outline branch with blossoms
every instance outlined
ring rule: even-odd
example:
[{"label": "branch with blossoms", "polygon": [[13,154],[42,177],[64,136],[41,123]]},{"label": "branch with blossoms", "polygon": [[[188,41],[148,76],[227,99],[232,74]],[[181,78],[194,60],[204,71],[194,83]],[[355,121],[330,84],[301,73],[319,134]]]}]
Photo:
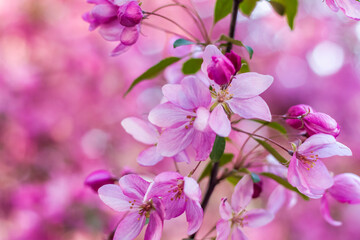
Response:
[{"label": "branch with blossoms", "polygon": [[[161,239],[164,222],[176,218],[185,213],[187,224],[187,239],[204,239],[216,230],[216,239],[247,239],[243,231],[244,227],[261,227],[271,222],[282,207],[296,205],[297,195],[305,199],[321,199],[321,213],[326,221],[335,226],[342,224],[330,216],[328,197],[332,197],[340,202],[354,204],[360,203],[360,176],[350,173],[332,176],[322,160],[334,156],[352,156],[351,150],[336,139],[340,132],[340,128],[335,120],[327,114],[315,111],[312,107],[300,104],[289,108],[288,112],[278,118],[279,122],[274,121],[267,103],[260,95],[270,87],[275,79],[271,76],[249,71],[249,62],[231,49],[236,45],[246,50],[251,60],[253,49],[234,38],[239,10],[249,17],[256,6],[257,0],[216,0],[213,25],[209,29],[192,5],[173,0],[153,10],[144,10],[139,2],[134,0],[87,0],[96,6],[82,17],[90,24],[90,31],[99,28],[99,32],[105,40],[119,42],[110,55],[116,56],[125,52],[138,41],[142,24],[178,36],[173,46],[182,50],[182,57],[171,56],[160,61],[135,79],[126,94],[143,81],[155,78],[164,70],[171,67],[178,70],[176,79],[162,87],[163,101],[150,111],[147,118],[127,117],[121,123],[122,127],[138,141],[150,146],[137,155],[137,163],[143,166],[154,166],[165,158],[172,158],[176,167],[175,171],[165,171],[150,179],[148,175],[141,176],[135,173],[126,174],[119,179],[112,176],[106,171],[95,171],[86,180],[86,184],[98,192],[100,199],[111,208],[125,214],[110,238],[126,240],[135,239],[146,225],[145,239]],[[218,184],[226,180],[235,187],[230,201],[225,197],[218,201],[220,218],[214,228],[207,229],[208,234],[198,238],[198,232],[202,225],[205,210]],[[286,16],[289,27],[293,28],[298,5],[298,1],[268,0],[276,12]],[[330,0],[325,3],[334,11],[340,10],[350,17],[356,19],[360,16],[360,4],[357,0],[347,1]],[[165,13],[168,8],[183,9],[195,24],[197,31],[193,32]],[[262,208],[249,210],[252,199],[260,197],[263,182],[273,182],[277,184]],[[212,30],[217,23],[229,14],[231,18],[228,36],[224,34],[218,39],[212,39]],[[259,131],[267,127],[283,136],[297,140],[293,142],[277,141],[278,137],[265,136]],[[173,25],[173,30],[150,22],[155,17]],[[179,166],[195,162],[196,166],[189,173],[184,173]],[[225,150],[230,143],[238,147],[237,157]],[[239,147],[233,139],[236,134],[246,138]],[[203,195],[199,183],[207,177],[208,182]],[[288,134],[283,126],[284,122],[294,129],[295,134]],[[248,122],[260,125],[254,130],[247,130]],[[188,153],[192,147],[194,154]]]}]

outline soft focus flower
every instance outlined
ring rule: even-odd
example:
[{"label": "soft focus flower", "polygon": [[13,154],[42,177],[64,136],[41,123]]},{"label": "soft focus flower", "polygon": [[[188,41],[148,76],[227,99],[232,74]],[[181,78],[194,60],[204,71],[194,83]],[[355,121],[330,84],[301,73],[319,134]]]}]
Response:
[{"label": "soft focus flower", "polygon": [[287,178],[288,178],[289,183],[298,188],[299,191],[311,198],[321,198],[326,189],[330,188],[333,184],[333,179],[326,167],[320,159],[335,156],[351,156],[352,154],[351,150],[344,145],[336,141],[336,140],[333,136],[325,134],[317,134],[310,137],[294,152],[289,165]]},{"label": "soft focus flower", "polygon": [[338,175],[334,177],[334,185],[326,191],[324,195],[321,200],[321,212],[325,220],[330,224],[334,226],[340,226],[342,223],[333,219],[330,214],[329,205],[327,198],[329,194],[338,201],[342,203],[356,204],[360,204],[360,177],[352,173],[344,173]]},{"label": "soft focus flower", "polygon": [[[139,118],[133,117],[129,117],[122,120],[121,124],[125,131],[133,136],[136,140],[145,144],[154,145],[142,151],[138,156],[137,161],[140,165],[147,166],[152,166],[156,164],[161,161],[163,157],[157,150],[157,144],[160,134],[157,128],[150,123]],[[185,151],[182,151],[175,155],[173,157],[176,162],[190,162],[189,157]]]},{"label": "soft focus flower", "polygon": [[345,15],[356,20],[360,20],[360,2],[357,0],[326,0],[326,4],[328,5],[330,9],[336,12],[340,9],[344,12]]},{"label": "soft focus flower", "polygon": [[186,218],[189,224],[188,231],[188,235],[195,233],[200,227],[202,223],[203,217],[203,210],[200,204],[201,196],[201,191],[199,186],[197,182],[192,178],[188,177],[184,177],[176,172],[165,172],[156,176],[151,192],[152,196],[156,196],[161,197],[163,203],[165,208],[165,219],[169,219],[177,217],[186,211]]},{"label": "soft focus flower", "polygon": [[91,188],[96,192],[97,192],[100,187],[107,184],[112,184],[117,180],[106,170],[97,170],[88,175],[86,179],[85,180],[85,184]]},{"label": "soft focus flower", "polygon": [[269,197],[266,208],[268,212],[270,212],[275,215],[281,208],[285,205],[287,209],[289,209],[293,207],[297,202],[297,193],[293,191],[287,189],[281,185],[278,185],[272,192]]},{"label": "soft focus flower", "polygon": [[139,36],[140,28],[139,24],[142,19],[143,15],[142,11],[137,1],[133,0],[88,0],[88,3],[96,4],[92,10],[84,14],[83,18],[86,22],[90,23],[89,30],[92,31],[99,27],[100,27],[99,32],[104,39],[110,41],[120,41],[120,44],[112,51],[111,55],[114,56],[121,54],[137,41]]},{"label": "soft focus flower", "polygon": [[328,115],[324,113],[318,112],[314,112],[310,106],[304,105],[296,105],[292,107],[288,110],[287,117],[297,117],[297,119],[286,119],[286,123],[295,128],[299,130],[303,130],[305,129],[308,136],[311,136],[318,133],[323,133],[332,135],[336,138],[340,133],[340,127],[334,119]]},{"label": "soft focus flower", "polygon": [[216,225],[217,235],[217,240],[227,240],[231,233],[232,240],[243,240],[247,239],[247,238],[242,231],[241,228],[246,226],[255,228],[263,226],[267,224],[273,220],[274,216],[273,214],[263,209],[255,209],[248,211],[245,209],[252,199],[253,191],[253,181],[249,175],[245,175],[237,184],[233,193],[231,201],[231,205],[227,202],[227,198],[223,198],[219,207],[219,211],[222,219],[218,221]]},{"label": "soft focus flower", "polygon": [[100,199],[107,205],[116,211],[128,213],[120,222],[117,227],[113,240],[133,240],[138,236],[145,224],[147,219],[149,220],[145,235],[145,240],[160,240],[163,227],[164,213],[163,205],[162,205],[161,200],[155,197],[149,197],[151,189],[150,183],[135,174],[131,174],[121,177],[118,185],[110,184],[102,186],[98,191]]},{"label": "soft focus flower", "polygon": [[208,128],[208,121],[210,113],[208,109],[211,99],[208,88],[200,80],[192,76],[190,76],[183,79],[181,84],[168,84],[163,87],[163,93],[168,102],[159,105],[152,110],[149,115],[149,121],[155,125],[166,129],[161,134],[158,141],[157,150],[161,155],[169,157],[173,156],[184,150],[190,145],[194,148],[197,154],[196,161],[202,161],[207,159],[211,151],[216,134]]}]

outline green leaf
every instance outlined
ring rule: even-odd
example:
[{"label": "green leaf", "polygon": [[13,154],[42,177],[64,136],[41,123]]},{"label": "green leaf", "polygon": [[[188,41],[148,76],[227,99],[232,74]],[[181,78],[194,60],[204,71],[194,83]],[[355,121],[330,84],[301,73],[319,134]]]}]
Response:
[{"label": "green leaf", "polygon": [[181,39],[177,39],[173,44],[173,47],[176,48],[180,46],[189,45],[196,44],[193,42],[185,39],[179,38]]},{"label": "green leaf", "polygon": [[255,9],[257,2],[257,0],[243,0],[239,7],[242,12],[243,13],[247,16],[250,16],[254,9]]},{"label": "green leaf", "polygon": [[264,147],[264,149],[265,149],[277,159],[277,161],[278,161],[282,164],[286,164],[288,161],[283,157],[269,144],[265,141],[254,138],[258,143]]},{"label": "green leaf", "polygon": [[262,172],[264,173],[259,173],[264,176],[272,179],[286,188],[293,191],[298,193],[304,200],[309,200],[309,197],[299,192],[297,188],[293,187],[287,180],[279,176],[272,173],[266,172]]},{"label": "green leaf", "polygon": [[[219,166],[221,167],[232,161],[234,155],[230,153],[224,153],[220,159],[219,162]],[[198,182],[199,182],[205,178],[205,177],[210,176],[211,171],[212,167],[212,162],[209,162],[205,168],[204,169],[198,180]]]},{"label": "green leaf", "polygon": [[283,4],[276,2],[271,1],[270,3],[274,10],[281,16],[285,15],[285,6]]},{"label": "green leaf", "polygon": [[251,172],[251,177],[254,183],[256,183],[260,182],[261,179],[260,178],[256,173]]},{"label": "green leaf", "polygon": [[225,35],[221,35],[219,41],[223,41],[230,42],[235,45],[243,47],[246,49],[249,55],[250,59],[252,58],[253,54],[254,53],[252,48],[249,46],[245,45],[240,41],[229,37]]},{"label": "green leaf", "polygon": [[251,119],[251,120],[259,123],[263,125],[267,125],[265,126],[272,128],[285,135],[287,132],[285,128],[280,124],[276,122],[269,122],[262,120],[255,119]]},{"label": "green leaf", "polygon": [[149,222],[149,218],[147,216],[145,224],[146,226]]},{"label": "green leaf", "polygon": [[231,13],[233,4],[233,0],[217,0],[215,5],[214,14],[214,24],[215,24],[219,21],[224,18]]},{"label": "green leaf", "polygon": [[147,70],[137,78],[133,81],[129,88],[124,95],[125,96],[138,84],[143,81],[146,80],[152,79],[159,75],[164,69],[174,63],[179,61],[182,58],[174,57],[170,57],[162,60]]},{"label": "green leaf", "polygon": [[202,62],[203,64],[203,59],[201,58],[191,58],[188,60],[183,64],[182,71],[185,75],[189,75],[194,74],[200,70],[201,68]]},{"label": "green leaf", "polygon": [[221,158],[224,152],[225,148],[226,142],[224,137],[216,136],[216,138],[213,146],[212,151],[210,154],[210,159],[214,162],[218,162]]},{"label": "green leaf", "polygon": [[230,183],[235,186],[241,179],[243,177],[239,176],[230,176],[225,179]]},{"label": "green leaf", "polygon": [[293,31],[294,27],[294,20],[297,13],[298,5],[298,0],[270,0],[270,4],[272,5],[274,9],[278,14],[282,16],[282,15],[286,14],[287,20],[289,26]]},{"label": "green leaf", "polygon": [[240,71],[237,73],[243,73],[250,72],[250,69],[249,64],[245,59],[241,59],[242,64],[241,67]]}]

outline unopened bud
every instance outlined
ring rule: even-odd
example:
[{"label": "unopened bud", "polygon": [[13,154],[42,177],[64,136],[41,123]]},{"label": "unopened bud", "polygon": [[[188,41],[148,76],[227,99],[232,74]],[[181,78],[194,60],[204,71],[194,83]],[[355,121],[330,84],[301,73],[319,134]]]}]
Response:
[{"label": "unopened bud", "polygon": [[253,183],[253,191],[254,189],[253,193],[252,198],[258,198],[260,195],[262,191],[262,181],[260,181],[256,183]]},{"label": "unopened bud", "polygon": [[328,191],[331,195],[333,197],[338,201],[343,203],[356,204],[360,203],[360,177],[354,174],[350,173],[344,173],[334,177],[334,184]]},{"label": "unopened bud", "polygon": [[[286,123],[292,127],[299,130],[303,130],[304,128],[304,124],[301,118],[305,117],[308,114],[314,112],[312,108],[310,106],[302,104],[298,104],[300,105],[297,105],[290,107],[287,113],[287,117],[289,117],[290,118],[286,120]],[[299,119],[294,119],[297,118]]]},{"label": "unopened bud", "polygon": [[229,83],[231,78],[235,73],[235,69],[231,61],[226,57],[222,55],[223,56],[212,56],[212,60],[210,64],[208,65],[207,70],[209,78],[215,81],[218,85],[222,85],[227,84]]},{"label": "unopened bud", "polygon": [[88,176],[85,181],[85,185],[86,185],[90,187],[96,192],[102,186],[108,184],[114,184],[114,183],[116,179],[112,177],[112,176],[108,171],[104,170],[98,170],[93,172],[89,175]]},{"label": "unopened bud", "polygon": [[234,67],[235,71],[235,73],[236,73],[240,70],[242,65],[241,58],[240,56],[233,51],[231,49],[230,53],[226,53],[225,56],[230,60]]},{"label": "unopened bud", "polygon": [[132,1],[126,4],[125,4],[119,8],[118,17],[121,25],[125,26],[126,27],[132,27],[140,23],[143,17],[143,13],[139,5],[136,1]]},{"label": "unopened bud", "polygon": [[337,137],[338,136],[340,132],[340,128],[336,121],[331,117],[328,115],[324,113],[317,112],[315,113],[310,113],[305,117],[303,119],[306,131],[309,136],[311,136],[318,133],[322,133],[331,135],[335,137]]}]

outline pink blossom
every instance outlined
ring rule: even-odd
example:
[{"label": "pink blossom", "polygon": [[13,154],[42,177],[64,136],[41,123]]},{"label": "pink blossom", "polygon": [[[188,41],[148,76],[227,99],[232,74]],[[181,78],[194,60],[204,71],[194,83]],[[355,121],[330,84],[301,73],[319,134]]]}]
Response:
[{"label": "pink blossom", "polygon": [[85,185],[91,187],[96,193],[100,187],[107,184],[112,184],[114,183],[116,179],[106,170],[97,170],[88,175],[85,181]]},{"label": "pink blossom", "polygon": [[329,194],[338,201],[342,203],[356,204],[360,204],[360,177],[352,173],[344,173],[338,175],[334,177],[334,183],[332,187],[328,189],[324,195],[321,200],[321,212],[324,219],[330,224],[334,226],[340,226],[342,223],[333,219],[330,214],[329,204],[327,199]]},{"label": "pink blossom", "polygon": [[231,205],[227,202],[227,198],[223,198],[219,207],[221,218],[216,224],[217,236],[216,240],[227,240],[231,233],[232,240],[246,240],[247,238],[242,231],[241,228],[245,226],[252,227],[260,227],[265,225],[272,221],[274,216],[273,214],[263,209],[255,209],[248,211],[245,209],[252,199],[253,191],[253,181],[249,175],[245,175],[238,183],[235,188],[231,201]]},{"label": "pink blossom", "polygon": [[[273,79],[271,76],[258,74],[258,73],[251,72],[237,75],[232,78],[232,80],[226,88],[221,88],[217,85],[213,85],[213,96],[216,100],[213,106],[213,110],[210,115],[209,122],[210,127],[220,136],[226,137],[230,134],[231,128],[231,124],[228,116],[232,112],[246,119],[257,118],[262,119],[267,121],[271,121],[271,113],[265,101],[258,95],[265,91],[272,83]],[[204,61],[202,65],[202,71],[206,72],[213,56],[218,56],[223,55],[215,45],[210,45],[206,47],[203,55]]]},{"label": "pink blossom", "polygon": [[[129,117],[122,120],[121,124],[125,131],[133,136],[136,140],[145,144],[152,145],[152,146],[144,150],[139,154],[137,158],[137,162],[141,165],[146,166],[152,166],[156,164],[161,161],[163,157],[157,150],[157,145],[160,135],[160,134],[157,128],[149,122],[143,120],[139,118],[133,117]],[[182,151],[172,156],[176,162],[190,162],[189,157],[185,151]]]},{"label": "pink blossom", "polygon": [[311,136],[318,133],[323,133],[332,135],[336,138],[340,133],[340,128],[336,121],[328,115],[324,113],[319,112],[315,112],[310,106],[301,104],[300,105],[296,105],[292,107],[288,110],[287,116],[292,118],[296,117],[298,119],[286,119],[286,123],[295,128],[299,130],[306,130],[307,136]]},{"label": "pink blossom", "polygon": [[329,8],[335,12],[337,12],[339,9],[344,12],[345,15],[356,20],[360,20],[360,2],[357,0],[326,0],[326,4],[330,7]]},{"label": "pink blossom", "polygon": [[177,217],[181,215],[185,210],[186,214],[186,218],[189,224],[188,230],[188,234],[190,235],[196,232],[200,227],[202,223],[203,217],[203,210],[200,204],[201,196],[201,191],[199,186],[197,182],[192,178],[188,177],[184,177],[176,172],[164,172],[156,176],[151,192],[152,196],[156,196],[161,197],[165,208],[165,219],[169,219]]},{"label": "pink blossom", "polygon": [[92,31],[99,27],[100,27],[99,32],[104,39],[108,41],[120,41],[120,44],[112,51],[111,55],[114,56],[118,55],[124,52],[137,41],[140,31],[140,21],[142,20],[143,14],[138,2],[134,0],[89,0],[87,2],[96,4],[92,10],[84,14],[83,18],[85,21],[90,23],[89,30]]},{"label": "pink blossom", "polygon": [[196,161],[202,161],[207,159],[211,151],[216,134],[208,127],[208,121],[210,113],[208,109],[211,99],[210,93],[207,87],[200,80],[193,76],[183,78],[181,84],[167,84],[162,88],[164,96],[170,101],[159,105],[152,110],[149,115],[149,121],[155,125],[164,129],[160,136],[158,141],[157,150],[162,156],[171,157],[183,151],[190,145],[194,148],[197,154]]},{"label": "pink blossom", "polygon": [[293,191],[289,190],[284,187],[280,185],[278,185],[272,192],[269,197],[266,208],[267,210],[275,215],[283,206],[285,206],[289,209],[293,207],[297,202],[297,193]]},{"label": "pink blossom", "polygon": [[160,199],[154,197],[150,197],[151,184],[135,174],[129,174],[119,179],[119,186],[114,184],[103,185],[98,191],[100,199],[107,205],[116,211],[126,213],[126,216],[122,219],[118,225],[113,240],[133,240],[138,236],[145,224],[147,219],[149,219],[148,226],[145,235],[145,240],[160,240],[163,228],[164,212],[163,206]]},{"label": "pink blossom", "polygon": [[333,184],[333,179],[328,171],[326,167],[320,159],[335,156],[351,156],[352,154],[351,150],[344,145],[336,141],[336,140],[333,136],[325,134],[315,134],[307,139],[294,153],[291,159],[288,170],[288,181],[301,192],[311,198],[321,198],[326,189],[330,188]]}]

